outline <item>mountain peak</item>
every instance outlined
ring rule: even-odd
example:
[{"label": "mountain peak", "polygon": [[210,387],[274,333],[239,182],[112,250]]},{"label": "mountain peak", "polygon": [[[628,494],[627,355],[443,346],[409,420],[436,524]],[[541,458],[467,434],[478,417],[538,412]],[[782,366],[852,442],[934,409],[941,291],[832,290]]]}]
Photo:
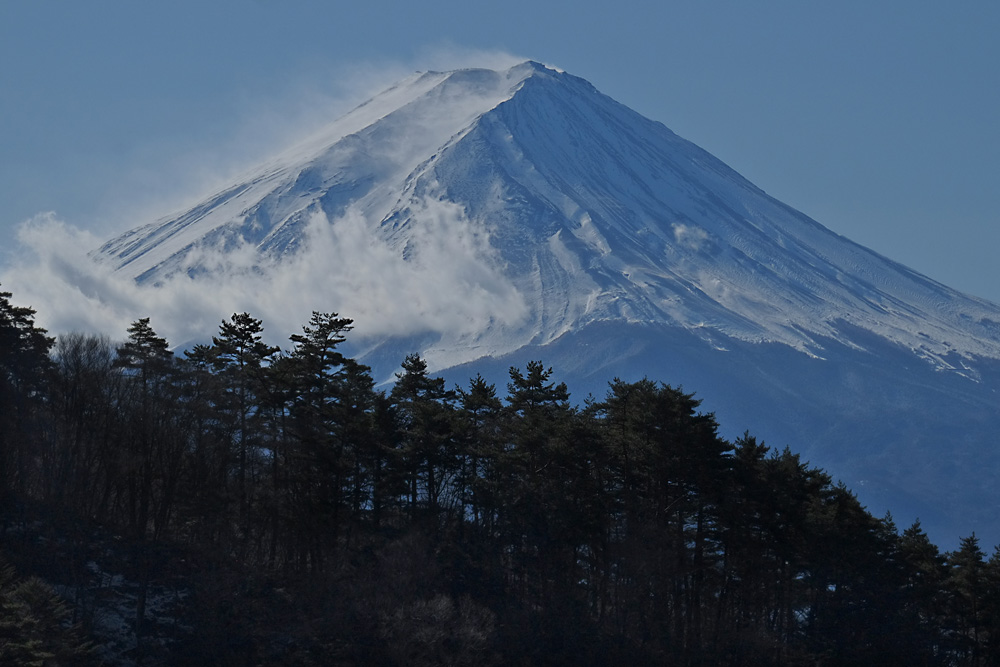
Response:
[{"label": "mountain peak", "polygon": [[640,322],[660,322],[746,340],[777,342],[821,358],[826,339],[859,346],[847,332],[859,327],[914,350],[942,368],[955,368],[949,355],[1000,358],[1000,336],[991,324],[992,305],[955,293],[841,237],[768,196],[705,151],[596,91],[588,82],[529,60],[505,70],[471,69],[417,74],[372,98],[281,159],[181,215],[127,233],[101,247],[98,255],[145,283],[162,283],[174,276],[206,273],[205,259],[241,247],[265,260],[294,254],[309,245],[305,232],[318,214],[334,228],[345,215],[359,216],[370,233],[408,262],[430,255],[429,221],[446,202],[460,220],[443,232],[476,237],[474,261],[504,290],[520,295],[526,305],[515,320],[494,322],[484,336],[495,340],[492,352],[531,340],[546,342],[588,322],[619,318]]},{"label": "mountain peak", "polygon": [[[927,458],[945,442],[964,442],[961,469],[1000,470],[1000,455],[982,446],[998,428],[994,393],[1000,377],[1000,307],[949,289],[829,231],[813,220],[770,197],[707,152],[599,92],[584,80],[529,60],[504,70],[472,69],[415,74],[368,101],[253,173],[189,210],[125,233],[104,245],[95,255],[142,285],[201,289],[239,295],[239,308],[272,309],[271,322],[305,321],[311,308],[335,310],[357,321],[353,341],[360,359],[388,379],[406,353],[419,352],[434,371],[470,362],[498,367],[499,383],[510,364],[540,358],[569,370],[581,381],[651,374],[696,388],[720,416],[785,442],[813,444],[814,461],[840,466],[838,474],[865,487],[870,498],[903,498],[908,504],[887,504],[896,514],[917,506],[929,526],[947,505],[945,469]],[[952,522],[981,516],[996,504],[979,496],[949,514]],[[967,488],[994,489],[997,476],[984,474]],[[295,316],[284,305],[293,300],[309,307]]]}]

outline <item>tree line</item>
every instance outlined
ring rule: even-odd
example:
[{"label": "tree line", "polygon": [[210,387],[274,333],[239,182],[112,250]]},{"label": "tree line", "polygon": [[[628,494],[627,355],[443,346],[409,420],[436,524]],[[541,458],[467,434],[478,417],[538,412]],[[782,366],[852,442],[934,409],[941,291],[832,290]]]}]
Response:
[{"label": "tree line", "polygon": [[[18,567],[0,566],[0,660],[45,655],[67,664],[95,662],[94,598],[83,584],[96,553],[117,553],[136,592],[130,620],[135,661],[165,664],[311,664],[1000,665],[1000,549],[987,557],[973,534],[955,552],[941,553],[917,523],[900,532],[890,517],[873,518],[847,488],[788,449],[772,450],[749,434],[728,443],[694,395],[653,380],[610,381],[606,396],[574,405],[566,388],[541,361],[510,369],[506,392],[478,377],[451,389],[416,355],[405,357],[391,389],[377,389],[367,367],[340,352],[353,323],[335,313],[316,313],[284,350],[265,344],[261,322],[244,312],[223,321],[213,341],[176,355],[145,318],[134,322],[119,345],[102,336],[71,334],[54,339],[34,323],[34,310],[10,304],[11,293],[0,292],[0,530],[3,555]],[[149,613],[150,592],[168,578],[184,592],[167,642],[164,618]],[[37,574],[77,596],[59,601],[38,588]]]}]

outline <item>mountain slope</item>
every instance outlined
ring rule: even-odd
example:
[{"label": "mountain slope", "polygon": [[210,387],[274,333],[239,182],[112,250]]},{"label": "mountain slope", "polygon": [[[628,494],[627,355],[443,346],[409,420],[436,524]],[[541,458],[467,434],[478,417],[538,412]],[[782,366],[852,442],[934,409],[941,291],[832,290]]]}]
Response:
[{"label": "mountain slope", "polygon": [[[144,284],[166,284],[182,275],[211,283],[232,269],[226,256],[250,257],[251,268],[265,272],[310,252],[317,236],[330,229],[336,246],[352,228],[381,249],[375,258],[421,268],[408,305],[417,313],[405,331],[364,329],[366,312],[344,312],[359,321],[358,354],[386,378],[405,353],[418,350],[439,370],[475,361],[502,382],[503,368],[531,354],[563,369],[579,391],[597,391],[610,376],[643,373],[696,390],[729,428],[751,427],[765,437],[804,450],[867,497],[901,514],[934,511],[933,530],[963,527],[974,510],[979,532],[1000,536],[1000,522],[981,511],[994,506],[987,491],[997,475],[973,461],[993,460],[992,436],[1000,422],[993,407],[1000,372],[1000,307],[956,292],[829,231],[816,222],[773,199],[706,152],[602,94],[583,80],[529,61],[505,71],[472,70],[414,75],[324,129],[320,134],[189,211],[126,233],[103,246],[95,256]],[[358,287],[372,310],[392,312],[399,305],[377,275]],[[454,298],[434,306],[449,316],[420,317],[423,300],[435,302],[434,292],[454,292]]]},{"label": "mountain slope", "polygon": [[[549,339],[586,321],[623,317],[635,321],[664,321],[688,327],[705,327],[746,340],[782,342],[804,350],[816,348],[816,335],[838,337],[835,322],[841,319],[939,358],[951,352],[998,356],[998,328],[990,316],[996,308],[953,292],[842,238],[770,198],[707,153],[600,94],[580,79],[545,72],[525,80],[517,94],[483,116],[473,130],[449,148],[415,180],[414,192],[429,191],[464,204],[471,220],[482,221],[515,275],[530,275],[543,304],[570,304],[556,313],[535,312],[535,324]],[[532,288],[522,279],[519,289],[528,294]]]},{"label": "mountain slope", "polygon": [[299,239],[309,211],[317,207],[336,219],[351,203],[372,216],[386,215],[396,199],[398,184],[426,158],[485,111],[504,99],[523,72],[516,68],[504,73],[481,71],[417,74],[368,101],[305,142],[257,169],[247,178],[184,213],[130,231],[101,247],[99,255],[111,258],[117,269],[133,273],[139,281],[162,280],[175,271],[191,269],[185,259],[196,247],[211,243],[227,249],[245,241],[266,252],[282,252]]}]

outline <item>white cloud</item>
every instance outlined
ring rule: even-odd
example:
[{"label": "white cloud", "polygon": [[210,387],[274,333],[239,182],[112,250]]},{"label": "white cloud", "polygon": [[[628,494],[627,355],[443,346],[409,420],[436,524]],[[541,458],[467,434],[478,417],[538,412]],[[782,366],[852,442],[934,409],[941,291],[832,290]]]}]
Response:
[{"label": "white cloud", "polygon": [[448,71],[453,69],[466,68],[506,69],[525,61],[528,57],[518,56],[502,50],[472,49],[452,44],[445,43],[426,48],[421,51],[416,59],[422,70]]},{"label": "white cloud", "polygon": [[73,331],[100,332],[120,339],[131,322],[148,315],[155,330],[176,346],[206,340],[231,313],[246,311],[263,320],[271,342],[285,345],[289,334],[299,331],[313,310],[332,311],[355,320],[355,335],[361,337],[436,332],[451,338],[475,335],[494,323],[514,327],[527,316],[527,306],[494,258],[485,231],[469,221],[459,206],[431,199],[414,204],[405,247],[379,238],[365,219],[354,211],[331,223],[321,212],[312,214],[301,252],[277,260],[263,257],[247,246],[224,256],[203,250],[185,257],[185,265],[206,268],[210,272],[195,279],[181,270],[158,287],[138,285],[106,264],[93,261],[85,252],[99,243],[91,234],[74,228],[46,213],[23,224],[18,238],[26,251],[0,278],[4,288],[14,292],[15,301],[36,308],[38,323],[56,334]]},{"label": "white cloud", "polygon": [[674,223],[672,226],[676,243],[691,250],[698,251],[709,237],[708,233],[703,229],[699,227],[686,225],[679,223]]},{"label": "white cloud", "polygon": [[94,231],[107,236],[188,208],[240,178],[270,158],[321,132],[323,127],[394,84],[420,70],[447,70],[472,67],[505,68],[528,59],[502,51],[470,49],[446,43],[425,48],[409,61],[392,60],[343,62],[332,65],[315,64],[301,72],[291,72],[278,89],[248,90],[242,94],[234,118],[206,121],[205,127],[182,129],[182,134],[161,134],[134,140],[130,149],[122,151],[119,164],[103,167],[99,214],[87,223]]},{"label": "white cloud", "polygon": [[[307,250],[280,263],[268,262],[249,247],[222,257],[203,252],[187,257],[189,263],[200,261],[216,274],[208,285],[180,272],[160,288],[141,287],[106,264],[95,263],[87,254],[106,240],[44,212],[20,225],[19,246],[0,267],[0,285],[14,294],[14,301],[37,309],[37,321],[55,334],[73,331],[102,332],[120,340],[131,322],[149,315],[156,330],[176,346],[202,340],[216,332],[220,321],[244,310],[264,320],[272,343],[287,345],[287,335],[300,330],[313,310],[334,311],[356,320],[356,335],[390,335],[435,331],[457,337],[474,335],[491,322],[514,326],[527,316],[527,307],[496,262],[484,230],[470,223],[458,206],[430,199],[414,204],[408,255],[374,233],[373,224],[354,211],[332,222],[317,214],[309,223]],[[94,230],[104,238],[193,205],[268,157],[313,134],[321,127],[415,70],[447,70],[462,67],[505,68],[527,59],[498,51],[480,51],[447,45],[426,49],[411,62],[354,63],[332,68],[318,84],[314,73],[288,83],[287,90],[249,101],[242,118],[233,119],[231,133],[197,149],[185,138],[160,137],[122,157],[120,184],[106,194],[115,204]]]}]

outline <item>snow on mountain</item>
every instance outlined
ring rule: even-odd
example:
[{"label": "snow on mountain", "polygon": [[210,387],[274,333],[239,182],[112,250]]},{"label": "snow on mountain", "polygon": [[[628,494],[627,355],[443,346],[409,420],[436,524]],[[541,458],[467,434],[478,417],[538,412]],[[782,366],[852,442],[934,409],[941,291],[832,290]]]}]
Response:
[{"label": "snow on mountain", "polygon": [[[340,273],[298,288],[336,297],[359,325],[361,357],[387,376],[406,352],[420,351],[437,370],[468,362],[505,364],[527,353],[593,366],[588,373],[663,368],[705,384],[692,385],[720,415],[734,415],[805,448],[890,507],[924,507],[945,530],[959,513],[940,509],[955,494],[933,488],[976,480],[957,507],[979,507],[979,518],[997,506],[983,495],[997,477],[969,463],[978,456],[998,457],[984,439],[1000,425],[993,406],[1000,370],[1000,306],[956,292],[842,237],[764,193],[710,154],[599,92],[584,80],[528,61],[506,71],[464,70],[415,74],[336,121],[312,138],[188,211],[127,232],[95,251],[95,257],[144,285],[164,285],[179,278],[213,282],[235,271],[264,275],[285,266],[324,264]],[[960,472],[948,477],[929,463],[948,437]],[[975,425],[951,437],[943,422],[952,419]],[[365,327],[366,321],[395,321],[399,329]],[[890,453],[917,467],[892,467]],[[878,437],[866,452],[857,441]],[[886,431],[886,419],[899,420],[898,429]],[[988,526],[1000,538],[1000,521]]]},{"label": "snow on mountain", "polygon": [[311,211],[322,210],[333,218],[340,217],[351,203],[370,217],[387,216],[398,197],[398,187],[428,156],[439,150],[486,111],[510,96],[519,80],[531,70],[523,66],[503,73],[484,71],[416,74],[363,104],[314,136],[251,173],[245,181],[237,183],[183,214],[135,229],[101,247],[100,255],[112,258],[117,269],[132,272],[140,282],[167,277],[171,272],[193,268],[183,260],[199,246],[221,245],[222,250],[247,241],[263,252],[281,252],[296,244]]},{"label": "snow on mountain", "polygon": [[[472,70],[414,75],[349,113],[314,137],[189,211],[128,232],[104,245],[98,254],[142,282],[161,282],[177,272],[197,273],[210,267],[215,252],[250,246],[269,258],[296,252],[314,215],[322,214],[333,226],[351,210],[404,258],[412,259],[446,235],[471,231],[483,240],[475,258],[489,275],[507,281],[525,300],[528,312],[522,320],[494,323],[503,331],[478,332],[459,341],[445,330],[441,342],[425,351],[438,367],[468,360],[456,345],[493,353],[515,349],[528,342],[546,342],[588,322],[619,318],[637,322],[664,322],[749,341],[775,341],[822,358],[825,337],[851,343],[840,324],[847,323],[906,346],[940,367],[956,368],[952,357],[1000,357],[1000,327],[994,305],[954,292],[837,235],[767,195],[701,149],[603,95],[583,80],[527,61],[506,71]],[[459,206],[454,220],[430,236],[424,234],[443,201]]]}]

